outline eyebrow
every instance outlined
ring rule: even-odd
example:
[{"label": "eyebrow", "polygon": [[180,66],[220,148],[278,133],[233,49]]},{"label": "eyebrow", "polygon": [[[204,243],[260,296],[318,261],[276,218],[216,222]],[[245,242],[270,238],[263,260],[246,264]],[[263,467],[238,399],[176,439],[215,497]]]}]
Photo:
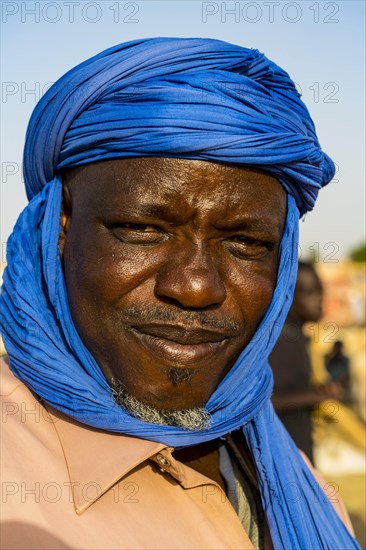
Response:
[{"label": "eyebrow", "polygon": [[113,205],[106,208],[105,213],[110,216],[125,215],[131,215],[164,220],[174,225],[178,225],[186,223],[190,218],[192,216],[184,216],[180,213],[164,204],[151,204],[147,203],[145,204],[131,205],[125,204],[121,207]]},{"label": "eyebrow", "polygon": [[[108,208],[106,214],[111,216],[124,215],[139,216],[154,219],[163,220],[175,226],[183,225],[191,219],[194,213],[186,215],[164,204],[149,203],[131,206],[127,204],[120,208],[113,207]],[[222,221],[214,223],[213,226],[217,230],[226,232],[237,231],[248,231],[266,234],[276,232],[277,235],[281,230],[281,226],[277,217],[263,217],[263,212],[255,216],[248,214],[238,215],[231,219],[224,218]]]},{"label": "eyebrow", "polygon": [[214,224],[215,228],[224,231],[242,230],[261,231],[261,232],[266,231],[280,230],[280,225],[278,222],[278,218],[260,217],[254,217],[247,214],[229,220],[225,219],[218,223]]},{"label": "eyebrow", "polygon": [[164,204],[144,204],[137,208],[138,213],[146,216],[151,217],[162,219],[172,223],[183,223],[191,217],[184,216],[180,213]]}]

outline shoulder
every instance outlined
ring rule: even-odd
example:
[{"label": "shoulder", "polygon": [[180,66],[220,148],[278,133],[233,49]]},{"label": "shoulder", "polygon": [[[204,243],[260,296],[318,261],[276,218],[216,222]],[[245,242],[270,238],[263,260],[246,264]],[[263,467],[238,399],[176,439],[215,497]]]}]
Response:
[{"label": "shoulder", "polygon": [[55,439],[55,428],[50,420],[50,416],[48,412],[37,395],[32,392],[26,385],[15,376],[11,370],[8,356],[2,356],[0,359],[0,388],[1,412],[2,449],[8,449],[10,453],[19,448],[19,441],[22,440],[24,449],[27,443],[29,451],[37,446],[36,441],[40,445],[44,444],[45,439],[51,440]]},{"label": "shoulder", "polygon": [[300,453],[303,459],[314,476],[319,485],[333,506],[338,515],[341,519],[351,534],[354,536],[354,532],[352,524],[344,504],[339,494],[334,494],[333,486],[323,478],[323,477],[312,465],[310,461],[304,453],[300,449]]},{"label": "shoulder", "polygon": [[24,393],[30,393],[24,384],[12,373],[9,362],[9,358],[6,354],[0,357],[0,398],[4,401],[12,401],[18,398],[21,392],[24,396]]}]

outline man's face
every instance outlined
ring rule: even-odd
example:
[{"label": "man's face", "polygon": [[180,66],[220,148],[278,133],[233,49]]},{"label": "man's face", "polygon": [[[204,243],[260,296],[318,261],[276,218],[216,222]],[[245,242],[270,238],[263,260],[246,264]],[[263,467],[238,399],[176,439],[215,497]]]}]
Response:
[{"label": "man's face", "polygon": [[286,193],[275,178],[255,170],[201,161],[161,158],[140,158],[109,161],[74,169],[67,174],[66,182],[71,194],[71,209],[65,204],[61,222],[66,232],[64,247],[64,269],[72,317],[82,339],[100,366],[109,382],[118,380],[132,396],[158,409],[173,410],[200,406],[205,403],[252,337],[271,300],[276,282],[278,249],[286,216]]}]

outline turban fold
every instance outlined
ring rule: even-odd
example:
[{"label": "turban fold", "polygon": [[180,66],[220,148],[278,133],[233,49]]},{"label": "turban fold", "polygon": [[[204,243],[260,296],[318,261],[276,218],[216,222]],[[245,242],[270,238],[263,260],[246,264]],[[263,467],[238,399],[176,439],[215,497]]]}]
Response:
[{"label": "turban fold", "polygon": [[[20,216],[8,243],[8,260],[0,302],[2,330],[12,369],[16,376],[47,402],[79,421],[101,429],[123,433],[181,447],[217,438],[239,428],[243,430],[256,465],[263,504],[275,549],[359,548],[325,496],[319,499],[319,487],[275,413],[270,402],[273,383],[268,357],[279,334],[291,303],[296,277],[299,215],[312,208],[320,188],[330,180],[334,172],[333,162],[320,150],[313,123],[290,78],[284,71],[257,51],[210,39],[157,38],[124,43],[101,53],[71,70],[52,87],[37,105],[28,127],[24,158],[25,183],[30,202]],[[205,405],[212,418],[211,427],[199,432],[141,422],[118,407],[101,369],[78,335],[71,316],[59,253],[60,216],[62,193],[61,171],[71,167],[108,159],[143,156],[188,158],[245,165],[264,170],[277,178],[288,192],[287,218],[280,246],[277,283],[270,305],[254,336]],[[297,499],[289,501],[285,490],[296,482]]]},{"label": "turban fold", "polygon": [[125,43],[112,48],[90,59],[68,72],[42,97],[31,118],[28,129],[24,157],[24,173],[28,198],[32,199],[59,170],[110,158],[145,156],[166,156],[243,164],[262,169],[275,176],[295,198],[301,215],[312,208],[319,190],[334,176],[334,164],[321,149],[309,114],[288,74],[258,51],[215,40],[203,39],[176,39],[160,38]]}]

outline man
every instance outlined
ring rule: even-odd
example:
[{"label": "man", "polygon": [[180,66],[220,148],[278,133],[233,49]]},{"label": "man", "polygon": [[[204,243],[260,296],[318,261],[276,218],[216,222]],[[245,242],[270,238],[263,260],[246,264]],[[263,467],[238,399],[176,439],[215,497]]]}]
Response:
[{"label": "man", "polygon": [[[215,40],[161,38],[124,43],[89,60],[67,73],[40,101],[29,124],[24,155],[27,192],[31,202],[20,217],[9,243],[1,304],[4,338],[11,368],[5,374],[6,484],[4,491],[6,545],[13,548],[358,548],[338,514],[348,521],[338,504],[336,512],[274,413],[269,401],[273,383],[267,359],[289,309],[296,275],[297,229],[298,216],[313,206],[319,188],[330,180],[335,170],[330,159],[321,151],[308,113],[288,75],[258,52]],[[34,421],[28,416],[31,404],[36,407]]]},{"label": "man", "polygon": [[312,426],[312,411],[314,406],[327,399],[341,397],[341,389],[338,385],[332,384],[316,387],[311,386],[311,365],[307,339],[303,332],[303,327],[306,322],[318,322],[322,316],[323,289],[322,284],[312,264],[300,261],[299,265],[293,302],[279,338],[269,358],[274,376],[274,391],[273,402],[278,415],[298,447],[313,461]]},{"label": "man", "polygon": [[350,359],[344,352],[344,343],[340,340],[336,340],[331,349],[325,356],[325,367],[332,383],[340,386],[343,392],[343,401],[348,404],[352,404],[351,376]]}]

